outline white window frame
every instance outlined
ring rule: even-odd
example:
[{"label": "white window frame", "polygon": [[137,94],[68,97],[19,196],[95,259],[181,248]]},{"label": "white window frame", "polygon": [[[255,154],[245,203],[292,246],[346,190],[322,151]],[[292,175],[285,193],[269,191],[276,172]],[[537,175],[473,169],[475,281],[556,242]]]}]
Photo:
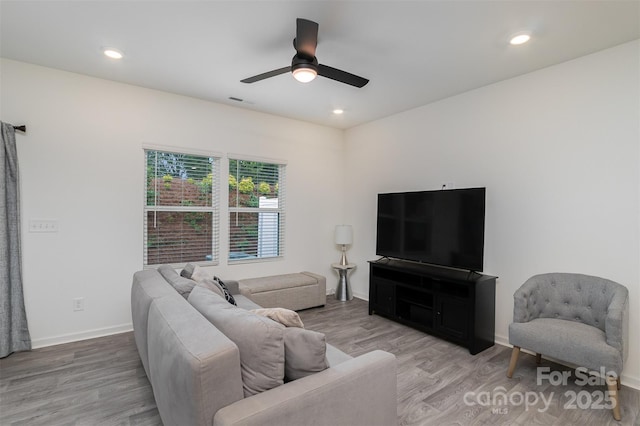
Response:
[{"label": "white window frame", "polygon": [[[229,205],[228,198],[226,204],[228,207],[228,219],[227,240],[229,250],[227,254],[227,260],[228,264],[253,263],[280,260],[284,258],[285,254],[286,208],[286,161],[260,157],[255,157],[237,154],[227,154],[227,163],[229,175],[233,172],[230,168],[232,161],[244,161],[257,162],[274,165],[278,166],[278,190],[277,207],[272,206],[266,207],[239,207]],[[266,255],[249,258],[230,258],[232,251],[231,233],[232,227],[232,217],[233,213],[257,213],[260,215],[258,219],[259,223],[263,223],[270,220],[270,216],[276,213],[278,218],[277,247],[278,254],[274,255]],[[258,250],[262,250],[260,239],[258,236]],[[266,199],[266,204],[272,203],[274,199]],[[254,182],[257,186],[260,182]]]},{"label": "white window frame", "polygon": [[[223,155],[216,152],[193,149],[188,149],[170,146],[143,144],[143,163],[144,171],[143,194],[143,268],[155,268],[161,264],[148,264],[147,235],[148,217],[148,212],[165,212],[169,211],[178,212],[202,212],[211,213],[212,219],[212,223],[211,260],[207,260],[184,262],[176,262],[168,263],[175,268],[180,268],[184,266],[188,263],[192,263],[204,266],[218,265],[220,261],[220,172]],[[161,152],[194,156],[207,157],[211,159],[212,176],[211,191],[211,206],[161,206],[155,205],[151,206],[147,205],[147,151]]]}]

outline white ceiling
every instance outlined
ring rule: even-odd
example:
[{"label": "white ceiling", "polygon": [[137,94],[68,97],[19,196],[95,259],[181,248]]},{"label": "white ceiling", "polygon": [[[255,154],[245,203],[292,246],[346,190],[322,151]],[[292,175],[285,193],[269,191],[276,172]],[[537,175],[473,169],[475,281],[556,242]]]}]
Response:
[{"label": "white ceiling", "polygon": [[[1,1],[0,5],[0,56],[13,59],[307,121],[344,129],[483,86],[640,38],[640,1],[518,1],[274,1],[134,1]],[[252,84],[240,83],[240,79],[288,65],[295,52],[292,44],[297,16],[319,22],[319,40],[316,54],[320,62],[370,79],[369,85],[359,89],[324,78],[305,84],[297,83],[289,73]],[[508,44],[509,36],[524,29],[534,36],[528,44],[517,47]],[[125,57],[119,61],[107,59],[100,51],[107,45],[124,51]],[[330,112],[335,108],[345,109],[343,116],[335,116]],[[232,96],[245,100],[241,102],[230,100]]]}]

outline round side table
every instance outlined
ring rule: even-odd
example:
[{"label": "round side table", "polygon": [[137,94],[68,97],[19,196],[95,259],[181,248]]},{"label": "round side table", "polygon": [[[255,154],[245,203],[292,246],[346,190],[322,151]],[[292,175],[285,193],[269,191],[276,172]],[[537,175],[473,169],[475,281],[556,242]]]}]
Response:
[{"label": "round side table", "polygon": [[356,268],[356,264],[348,263],[350,264],[344,265],[337,263],[333,263],[331,268],[335,269],[338,274],[339,278],[338,283],[335,294],[337,300],[342,301],[347,301],[352,299],[353,297],[350,285],[348,279],[348,272]]}]

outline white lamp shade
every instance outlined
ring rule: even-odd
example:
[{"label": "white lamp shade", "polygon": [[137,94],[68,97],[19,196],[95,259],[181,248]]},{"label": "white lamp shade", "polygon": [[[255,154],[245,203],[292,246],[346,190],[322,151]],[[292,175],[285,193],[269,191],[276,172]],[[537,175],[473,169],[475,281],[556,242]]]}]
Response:
[{"label": "white lamp shade", "polygon": [[353,233],[351,225],[339,225],[335,227],[335,235],[334,233],[335,244],[340,244],[345,245],[352,244],[353,238]]}]

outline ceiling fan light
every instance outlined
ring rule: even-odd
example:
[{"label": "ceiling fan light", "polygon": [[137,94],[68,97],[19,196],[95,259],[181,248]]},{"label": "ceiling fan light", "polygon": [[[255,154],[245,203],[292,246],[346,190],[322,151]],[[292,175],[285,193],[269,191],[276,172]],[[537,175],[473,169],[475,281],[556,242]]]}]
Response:
[{"label": "ceiling fan light", "polygon": [[302,83],[307,83],[315,79],[317,75],[317,71],[315,69],[307,67],[298,67],[300,68],[293,69],[292,73],[294,78],[298,81]]}]

